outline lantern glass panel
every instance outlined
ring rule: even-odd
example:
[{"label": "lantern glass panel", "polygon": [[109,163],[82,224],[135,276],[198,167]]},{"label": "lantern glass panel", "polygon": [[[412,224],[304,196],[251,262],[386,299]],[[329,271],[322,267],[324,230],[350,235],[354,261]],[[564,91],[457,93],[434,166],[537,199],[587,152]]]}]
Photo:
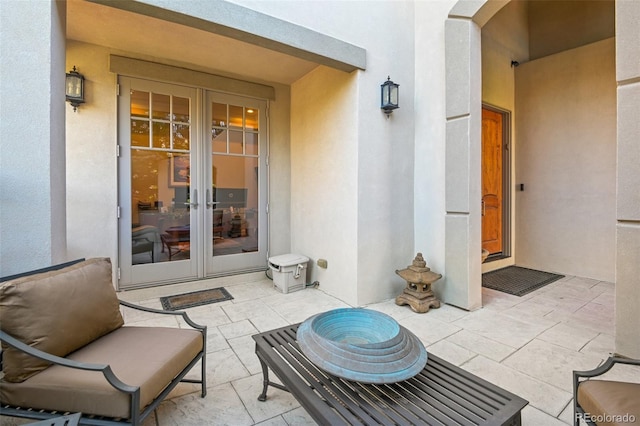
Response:
[{"label": "lantern glass panel", "polygon": [[389,103],[394,106],[398,106],[398,86],[394,84],[393,84],[389,86]]},{"label": "lantern glass panel", "polygon": [[389,105],[390,99],[390,92],[389,85],[385,83],[382,87],[382,107],[385,107]]},{"label": "lantern glass panel", "polygon": [[82,80],[79,76],[72,74],[67,74],[66,81],[66,96],[74,98],[82,98]]}]

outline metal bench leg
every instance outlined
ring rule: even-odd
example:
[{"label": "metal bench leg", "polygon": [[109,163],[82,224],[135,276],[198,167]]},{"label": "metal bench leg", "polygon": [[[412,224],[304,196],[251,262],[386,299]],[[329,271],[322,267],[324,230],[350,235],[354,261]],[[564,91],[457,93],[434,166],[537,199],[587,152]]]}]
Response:
[{"label": "metal bench leg", "polygon": [[262,393],[258,396],[258,400],[263,402],[266,401],[267,397],[267,390],[269,385],[268,368],[266,364],[262,359],[263,358],[259,357],[263,373],[263,389]]},{"label": "metal bench leg", "polygon": [[282,385],[278,383],[271,382],[269,379],[269,371],[267,365],[262,358],[259,353],[255,352],[260,361],[263,373],[263,392],[259,395],[258,400],[262,402],[266,401],[267,397],[267,390],[269,385],[270,385],[276,388],[284,391],[289,392],[287,388]]}]

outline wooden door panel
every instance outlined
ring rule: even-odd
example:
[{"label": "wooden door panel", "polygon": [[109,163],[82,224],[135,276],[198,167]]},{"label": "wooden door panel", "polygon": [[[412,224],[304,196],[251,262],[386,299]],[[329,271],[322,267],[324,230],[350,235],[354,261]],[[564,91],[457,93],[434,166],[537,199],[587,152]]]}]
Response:
[{"label": "wooden door panel", "polygon": [[483,196],[483,215],[482,236],[483,248],[487,249],[491,253],[498,253],[502,251],[502,213],[501,206],[497,198],[492,195]]},{"label": "wooden door panel", "polygon": [[503,114],[483,108],[482,113],[482,247],[490,252],[491,254],[503,252],[503,238],[502,234],[503,222]]}]

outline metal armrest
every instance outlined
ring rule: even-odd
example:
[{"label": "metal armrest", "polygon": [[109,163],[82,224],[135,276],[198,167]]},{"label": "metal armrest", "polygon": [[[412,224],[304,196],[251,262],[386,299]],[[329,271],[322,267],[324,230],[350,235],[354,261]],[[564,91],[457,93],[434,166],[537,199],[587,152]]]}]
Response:
[{"label": "metal armrest", "polygon": [[124,306],[133,309],[146,312],[165,315],[169,315],[180,316],[184,319],[187,324],[193,328],[199,330],[204,331],[208,328],[205,326],[199,325],[189,318],[185,311],[168,311],[151,308],[138,305],[123,300],[119,300],[119,303]]},{"label": "metal armrest", "polygon": [[574,377],[576,380],[581,377],[595,377],[603,374],[611,369],[617,363],[633,365],[640,365],[640,360],[628,358],[618,357],[612,356],[607,359],[603,364],[596,368],[592,370],[582,371],[573,371]]},{"label": "metal armrest", "polygon": [[[573,394],[574,416],[574,426],[578,426],[580,415],[584,414],[584,410],[580,406],[577,400],[578,394],[578,387],[580,383],[580,378],[590,378],[600,376],[608,371],[616,364],[640,365],[640,360],[635,359],[611,356],[601,365],[595,369],[583,371],[573,371]],[[588,425],[595,425],[592,422],[585,420]]]},{"label": "metal armrest", "polygon": [[70,368],[101,372],[109,383],[118,390],[130,394],[134,394],[139,392],[139,387],[127,385],[116,376],[109,365],[88,363],[80,362],[57,356],[48,353],[28,345],[22,342],[5,332],[0,330],[0,340],[10,346],[31,356],[44,360],[53,364],[59,365]]}]

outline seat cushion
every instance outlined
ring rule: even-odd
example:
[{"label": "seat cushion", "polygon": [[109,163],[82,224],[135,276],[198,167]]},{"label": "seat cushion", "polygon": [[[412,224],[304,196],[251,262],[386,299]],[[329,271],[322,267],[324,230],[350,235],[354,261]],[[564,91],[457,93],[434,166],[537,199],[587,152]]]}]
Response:
[{"label": "seat cushion", "polygon": [[600,380],[589,380],[579,383],[577,395],[577,401],[580,406],[591,418],[595,420],[598,426],[630,425],[630,419],[634,419],[640,421],[640,384]]},{"label": "seat cushion", "polygon": [[[67,358],[82,362],[104,364],[110,365],[115,375],[127,385],[140,386],[141,401],[140,405],[142,410],[203,350],[203,340],[202,333],[196,330],[159,327],[140,327],[124,326],[102,337],[85,347],[67,356]],[[0,383],[0,402],[16,406],[28,407],[65,412],[82,412],[86,415],[92,414],[110,417],[123,418],[130,418],[130,400],[127,394],[117,391],[107,382],[102,373],[79,370],[54,365],[21,383]]]},{"label": "seat cushion", "polygon": [[[51,354],[63,357],[102,336],[122,326],[123,322],[119,304],[112,281],[112,266],[109,258],[95,258],[86,260],[58,270],[26,276],[2,283],[0,287],[0,326],[2,330],[26,344]],[[3,363],[4,381],[19,382],[47,368],[50,364],[9,347],[3,347],[4,351]]]}]

